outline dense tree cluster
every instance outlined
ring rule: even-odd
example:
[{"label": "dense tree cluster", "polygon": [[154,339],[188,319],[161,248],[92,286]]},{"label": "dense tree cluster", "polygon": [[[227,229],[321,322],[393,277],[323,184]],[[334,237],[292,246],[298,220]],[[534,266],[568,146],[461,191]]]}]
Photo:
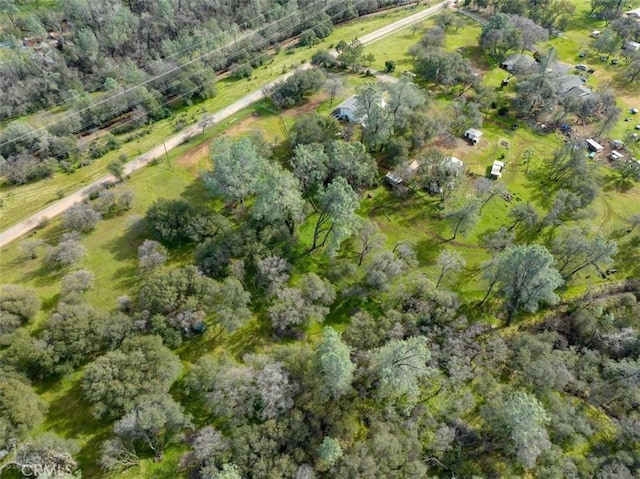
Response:
[{"label": "dense tree cluster", "polygon": [[[572,15],[576,9],[576,5],[572,2],[564,0],[543,0],[535,2],[528,2],[524,0],[511,0],[507,1],[485,0],[465,0],[465,5],[472,5],[479,9],[484,9],[493,14],[500,12],[504,14],[508,14],[527,17],[537,24],[550,31],[561,31],[565,29]],[[608,3],[621,3],[615,0]],[[522,30],[519,35],[525,34]]]},{"label": "dense tree cluster", "polygon": [[[101,156],[118,146],[118,140],[112,134],[91,143],[88,152],[80,153],[75,137],[80,133],[116,123],[114,133],[123,133],[168,116],[173,106],[209,98],[215,94],[215,74],[230,67],[237,78],[268,60],[268,48],[301,32],[303,43],[328,36],[334,24],[373,11],[396,2],[391,0],[353,1],[338,4],[321,0],[242,2],[231,4],[217,1],[189,2],[170,0],[157,5],[147,2],[74,1],[46,9],[29,9],[29,13],[18,15],[18,0],[5,0],[2,7],[9,21],[2,27],[3,61],[0,65],[0,121],[16,118],[40,109],[63,105],[67,110],[47,128],[35,128],[21,121],[12,122],[0,132],[0,174],[12,183],[19,184],[49,176],[60,167],[70,172],[76,165]],[[298,103],[305,93],[319,87],[319,72],[305,72],[279,86],[273,101],[281,107]]]},{"label": "dense tree cluster", "polygon": [[536,43],[548,40],[548,31],[531,20],[517,15],[508,15],[499,13],[490,17],[489,21],[483,27],[479,41],[482,48],[490,53],[490,55],[499,60],[504,58],[505,54],[511,51],[517,52],[535,48]]},{"label": "dense tree cluster", "polygon": [[325,76],[322,70],[318,69],[308,69],[296,72],[285,80],[279,82],[272,87],[268,93],[275,107],[280,109],[292,107],[301,103],[306,96],[319,90],[325,82]]}]

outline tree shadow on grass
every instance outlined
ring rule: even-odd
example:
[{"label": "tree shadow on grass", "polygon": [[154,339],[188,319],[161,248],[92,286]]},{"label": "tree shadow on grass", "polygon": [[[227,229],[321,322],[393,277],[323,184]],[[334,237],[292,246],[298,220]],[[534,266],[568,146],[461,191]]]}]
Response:
[{"label": "tree shadow on grass", "polygon": [[623,264],[625,272],[627,272],[627,276],[629,279],[640,278],[640,234],[635,234],[628,242],[619,242],[618,245],[619,250],[616,256],[616,260]]},{"label": "tree shadow on grass", "polygon": [[531,181],[525,182],[524,187],[527,191],[527,195],[531,200],[531,202],[548,209],[551,205],[556,192],[558,188],[549,180],[545,176],[542,172],[533,172],[528,175],[530,180]]},{"label": "tree shadow on grass", "polygon": [[323,326],[339,326],[348,324],[350,316],[363,309],[365,305],[363,298],[357,297],[340,297],[332,306],[329,313],[323,322]]},{"label": "tree shadow on grass", "polygon": [[103,443],[112,436],[109,429],[105,429],[102,433],[96,434],[89,440],[75,457],[78,462],[79,468],[82,472],[83,477],[91,477],[95,478],[100,477],[105,477],[104,473],[100,467],[98,462],[100,457],[100,451]]},{"label": "tree shadow on grass", "polygon": [[118,236],[115,240],[110,243],[108,247],[108,251],[113,254],[114,259],[118,261],[135,260],[137,259],[137,246],[142,243],[144,239],[144,232],[140,232],[135,228],[127,228],[122,235]]},{"label": "tree shadow on grass", "polygon": [[620,175],[608,174],[603,178],[603,183],[604,185],[603,190],[608,192],[613,191],[621,193],[625,193],[631,189],[635,186],[635,182],[630,178],[622,178]]},{"label": "tree shadow on grass", "polygon": [[258,318],[251,321],[241,329],[235,332],[231,336],[227,336],[226,345],[229,350],[234,354],[249,352],[253,351],[260,347],[265,345],[271,334],[271,327],[265,319]]},{"label": "tree shadow on grass", "polygon": [[46,312],[49,313],[57,306],[60,299],[60,295],[61,294],[57,293],[41,301],[41,309]]},{"label": "tree shadow on grass", "polygon": [[75,437],[81,435],[92,435],[96,432],[108,426],[108,422],[95,419],[90,413],[91,404],[83,398],[83,393],[80,380],[75,380],[72,386],[66,392],[50,402],[46,421],[46,425],[50,428],[67,437]]},{"label": "tree shadow on grass", "polygon": [[196,362],[199,358],[213,351],[217,348],[221,346],[225,334],[224,332],[218,335],[220,329],[216,326],[210,326],[204,333],[190,338],[184,339],[182,344],[176,352],[181,360],[192,363]]},{"label": "tree shadow on grass", "polygon": [[45,426],[63,437],[76,440],[82,437],[91,436],[91,440],[82,448],[76,458],[85,477],[98,477],[100,473],[97,464],[101,443],[108,437],[110,429],[110,423],[95,419],[89,412],[91,407],[90,403],[83,399],[80,381],[75,381],[72,387],[66,392],[49,403]]},{"label": "tree shadow on grass", "polygon": [[187,201],[192,205],[202,205],[209,204],[214,197],[211,193],[205,186],[201,179],[196,179],[188,184],[181,194],[181,198]]},{"label": "tree shadow on grass", "polygon": [[133,288],[138,282],[137,269],[133,266],[126,266],[117,269],[113,275],[113,280],[115,281],[118,288],[129,289]]},{"label": "tree shadow on grass", "polygon": [[60,280],[64,275],[71,270],[68,268],[52,268],[41,262],[40,266],[35,269],[23,274],[20,282],[28,283],[32,281],[34,286],[39,287],[46,287]]},{"label": "tree shadow on grass", "polygon": [[438,237],[430,237],[416,242],[416,250],[418,261],[421,266],[432,264],[434,264],[445,243]]}]

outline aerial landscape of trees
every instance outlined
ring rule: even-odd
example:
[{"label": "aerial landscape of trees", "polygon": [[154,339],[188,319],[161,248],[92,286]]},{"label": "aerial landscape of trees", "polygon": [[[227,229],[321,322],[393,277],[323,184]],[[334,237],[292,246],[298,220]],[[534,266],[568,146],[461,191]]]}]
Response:
[{"label": "aerial landscape of trees", "polygon": [[[602,28],[605,39],[593,44],[589,62],[640,33],[622,14],[627,5],[617,1],[465,1],[465,15],[447,6],[387,39],[385,57],[355,38],[312,49],[333,31],[333,24],[405,1],[226,2],[201,0],[103,2],[71,1],[44,7],[28,1],[0,0],[5,13],[0,61],[0,169],[8,187],[56,174],[58,163],[109,150],[119,153],[119,133],[78,142],[80,135],[139,115],[139,129],[179,108],[196,108],[200,133],[138,172],[125,174],[127,155],[107,166],[116,180],[91,190],[54,219],[40,222],[0,255],[0,477],[172,477],[214,479],[398,479],[440,477],[632,478],[640,475],[640,239],[638,138],[632,129],[626,66],[603,61],[597,82],[559,68],[576,41],[557,36],[563,30],[589,38],[575,23]],[[215,94],[214,75],[228,68],[233,82],[246,82],[271,52],[294,35],[312,62],[263,88],[265,98],[213,131],[197,102]],[[59,107],[60,118],[44,128],[31,125],[30,112]],[[531,68],[506,72],[502,61],[531,50]],[[562,95],[566,75],[589,89],[588,96]],[[344,98],[353,107],[351,119],[334,113]],[[465,141],[469,129],[483,130],[478,142]],[[590,151],[586,138],[600,140],[604,151]]]}]

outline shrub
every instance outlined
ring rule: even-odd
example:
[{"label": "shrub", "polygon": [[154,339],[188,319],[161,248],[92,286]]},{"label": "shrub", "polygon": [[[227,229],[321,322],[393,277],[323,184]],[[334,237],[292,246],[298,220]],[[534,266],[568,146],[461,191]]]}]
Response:
[{"label": "shrub", "polygon": [[231,76],[236,79],[250,78],[252,76],[253,72],[251,65],[244,63],[246,64],[239,65],[231,68]]}]

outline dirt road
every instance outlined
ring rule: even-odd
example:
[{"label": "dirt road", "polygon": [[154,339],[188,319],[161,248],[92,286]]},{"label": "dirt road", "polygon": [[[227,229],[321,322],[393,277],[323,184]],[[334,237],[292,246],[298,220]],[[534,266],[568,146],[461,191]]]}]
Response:
[{"label": "dirt road", "polygon": [[[115,180],[112,175],[105,175],[87,186],[63,198],[26,219],[0,233],[0,248],[33,230],[41,221],[58,216],[74,204],[80,202],[87,197],[89,192],[104,183]],[[124,173],[128,174],[140,169],[153,160],[161,157],[168,151],[183,143],[185,139],[200,133],[201,127],[196,124],[167,139],[164,143],[135,158],[124,166]],[[366,45],[372,43],[439,12],[446,2],[441,2],[427,9],[400,20],[360,38],[361,42]],[[229,106],[211,115],[212,124],[218,124],[243,109],[260,100],[264,97],[263,91],[270,86],[291,76],[293,71],[283,75],[273,82],[269,83],[247,95]],[[310,63],[300,65],[299,69],[310,69]]]}]

